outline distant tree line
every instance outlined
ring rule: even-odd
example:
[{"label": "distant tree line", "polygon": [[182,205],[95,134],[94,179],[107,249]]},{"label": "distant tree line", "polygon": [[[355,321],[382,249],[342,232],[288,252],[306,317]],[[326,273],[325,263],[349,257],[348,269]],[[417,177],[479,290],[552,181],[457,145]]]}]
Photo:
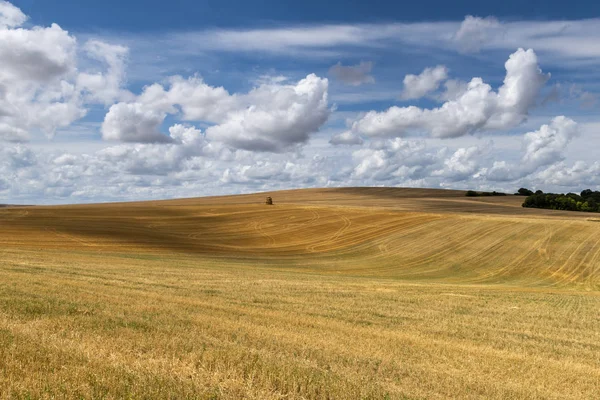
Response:
[{"label": "distant tree line", "polygon": [[548,193],[544,193],[540,190],[533,192],[525,188],[521,188],[516,194],[526,196],[527,197],[522,205],[523,207],[573,211],[594,212],[600,212],[600,192],[589,189],[583,190],[580,194],[572,193],[562,194]]},{"label": "distant tree line", "polygon": [[506,196],[506,193],[504,193],[493,191],[494,192],[477,191],[470,190],[466,192],[466,196],[469,197],[491,196]]}]

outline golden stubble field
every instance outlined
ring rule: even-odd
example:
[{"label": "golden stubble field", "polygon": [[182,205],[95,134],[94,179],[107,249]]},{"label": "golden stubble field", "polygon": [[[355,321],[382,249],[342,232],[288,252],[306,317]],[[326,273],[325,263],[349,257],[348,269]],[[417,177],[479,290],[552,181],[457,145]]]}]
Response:
[{"label": "golden stubble field", "polygon": [[[198,398],[202,399],[403,398],[591,399],[600,392],[600,218],[591,214],[522,209],[520,197],[466,198],[464,192],[408,189],[348,188],[288,191],[265,194],[133,203],[0,209],[0,398]],[[262,205],[266,195],[273,196],[275,206]]]}]

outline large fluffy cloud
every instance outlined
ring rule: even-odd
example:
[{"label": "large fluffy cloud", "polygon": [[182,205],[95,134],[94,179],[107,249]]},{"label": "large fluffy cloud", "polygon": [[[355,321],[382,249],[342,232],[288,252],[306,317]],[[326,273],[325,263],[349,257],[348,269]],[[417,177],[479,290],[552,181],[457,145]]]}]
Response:
[{"label": "large fluffy cloud", "polygon": [[247,98],[251,105],[243,110],[236,110],[230,113],[222,123],[208,128],[207,135],[210,139],[222,141],[235,148],[257,151],[280,152],[307,141],[310,134],[317,131],[328,119],[330,112],[328,105],[328,81],[311,74],[294,85],[262,85],[248,94]]},{"label": "large fluffy cloud", "polygon": [[[0,2],[0,94],[0,138],[6,140],[27,141],[33,133],[42,132],[52,137],[57,129],[66,127],[87,114],[86,101],[109,103],[117,97],[124,79],[124,57],[128,50],[119,46],[111,46],[99,41],[88,42],[84,47],[90,57],[108,66],[106,73],[91,73],[85,68],[78,68],[78,48],[76,38],[55,23],[48,27],[34,26],[30,28],[20,27],[28,18],[18,9],[8,2]],[[88,94],[88,99],[84,99],[83,93]]]},{"label": "large fluffy cloud", "polygon": [[469,83],[466,90],[455,99],[448,101],[438,108],[430,109],[422,109],[414,106],[404,107],[394,106],[383,112],[372,111],[353,123],[352,132],[374,137],[384,137],[403,136],[414,131],[422,131],[432,136],[441,138],[456,137],[481,131],[505,129],[515,127],[526,119],[530,109],[535,105],[535,99],[549,77],[539,69],[536,55],[533,50],[520,49],[511,55],[505,64],[506,74],[503,84],[496,93],[480,78],[473,78]]},{"label": "large fluffy cloud", "polygon": [[183,119],[189,121],[202,121],[212,124],[206,131],[207,138],[224,143],[233,148],[255,151],[282,152],[307,141],[310,134],[316,132],[327,120],[331,111],[328,106],[328,80],[312,74],[294,84],[287,84],[280,82],[264,82],[246,94],[238,95],[231,95],[222,87],[211,87],[198,78],[184,79],[180,77],[171,78],[171,85],[168,90],[158,84],[150,85],[133,103],[119,103],[112,106],[106,116],[102,128],[103,138],[128,142],[169,142],[169,138],[159,132],[159,127],[167,114],[176,114],[178,105],[181,109]]},{"label": "large fluffy cloud", "polygon": [[13,21],[0,26],[0,104],[0,137],[10,140],[27,140],[32,129],[39,129],[51,135],[57,128],[66,126],[86,114],[79,105],[78,94],[69,78],[76,72],[76,40],[56,24],[48,28],[36,27],[29,29],[12,27],[24,21],[11,14],[4,13],[13,9],[2,3],[0,13],[3,21]]},{"label": "large fluffy cloud", "polygon": [[15,29],[7,28],[0,29],[0,57],[3,67],[0,73],[4,79],[8,79],[38,82],[48,82],[61,77],[74,70],[76,62],[75,54],[77,41],[58,25],[53,24],[49,27],[34,27],[30,29],[19,28]]}]

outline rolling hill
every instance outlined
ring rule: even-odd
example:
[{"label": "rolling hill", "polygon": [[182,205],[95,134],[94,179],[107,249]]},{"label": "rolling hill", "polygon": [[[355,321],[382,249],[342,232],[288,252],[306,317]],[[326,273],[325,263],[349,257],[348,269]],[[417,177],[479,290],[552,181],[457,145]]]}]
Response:
[{"label": "rolling hill", "polygon": [[[463,191],[379,188],[344,188],[295,190],[243,195],[144,202],[0,208],[0,399],[49,399],[53,398],[288,399],[591,399],[600,392],[600,290],[600,219],[596,215],[521,208],[522,196],[468,198]],[[272,196],[275,205],[264,205],[265,196]]]},{"label": "rolling hill", "polygon": [[[579,285],[595,289],[599,284],[600,250],[600,225],[591,214],[525,209],[521,207],[523,198],[516,196],[469,198],[460,191],[423,189],[369,188],[295,190],[247,195],[147,202],[44,207],[14,208],[0,211],[0,222],[3,227],[0,244],[4,248],[110,252],[176,253],[195,254],[234,261],[253,259],[263,262],[283,260],[299,269],[367,276],[383,276],[408,279],[440,280],[461,283],[514,283],[532,285]],[[272,207],[263,204],[266,196],[272,196],[276,202]]]}]

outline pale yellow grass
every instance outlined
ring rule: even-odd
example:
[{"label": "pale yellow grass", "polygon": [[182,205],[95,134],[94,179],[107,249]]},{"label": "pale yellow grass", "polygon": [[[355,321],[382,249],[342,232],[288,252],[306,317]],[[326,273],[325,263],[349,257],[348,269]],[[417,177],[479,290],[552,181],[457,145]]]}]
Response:
[{"label": "pale yellow grass", "polygon": [[275,206],[262,205],[266,194],[144,203],[0,209],[0,395],[4,398],[552,398],[594,398],[600,390],[600,326],[599,306],[600,226],[590,215],[521,209],[519,197],[466,199],[460,191],[353,189],[271,192]]}]

